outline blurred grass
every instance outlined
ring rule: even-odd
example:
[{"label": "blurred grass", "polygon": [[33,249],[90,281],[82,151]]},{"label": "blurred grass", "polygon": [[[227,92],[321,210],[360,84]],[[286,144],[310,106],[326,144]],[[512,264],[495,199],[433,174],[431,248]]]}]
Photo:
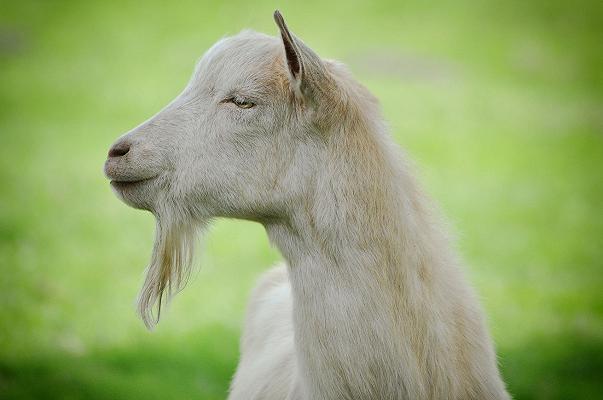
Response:
[{"label": "blurred grass", "polygon": [[175,299],[155,333],[147,333],[135,316],[133,304],[154,237],[152,216],[129,209],[114,198],[100,170],[109,146],[117,136],[156,112],[183,88],[199,55],[221,36],[249,28],[276,34],[270,13],[279,6],[293,30],[324,57],[343,59],[380,99],[396,139],[416,160],[425,184],[459,231],[459,246],[468,262],[469,276],[482,297],[498,347],[502,371],[511,392],[519,399],[595,399],[603,392],[603,103],[603,7],[599,1],[465,1],[426,3],[417,1],[253,2],[204,3],[200,1],[0,2],[0,313],[0,398],[122,399],[131,398],[223,398],[238,357],[237,343],[247,295],[259,273],[280,258],[259,225],[221,220],[208,235],[195,281]]}]

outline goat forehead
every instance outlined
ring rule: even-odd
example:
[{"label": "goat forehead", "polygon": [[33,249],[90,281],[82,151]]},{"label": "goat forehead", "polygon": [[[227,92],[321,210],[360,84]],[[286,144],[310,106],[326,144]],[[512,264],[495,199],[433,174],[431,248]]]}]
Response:
[{"label": "goat forehead", "polygon": [[233,84],[239,81],[248,81],[267,76],[273,75],[279,67],[278,61],[280,54],[279,42],[276,38],[253,32],[246,31],[238,35],[220,40],[207,51],[197,64],[192,81],[205,82],[215,85]]}]

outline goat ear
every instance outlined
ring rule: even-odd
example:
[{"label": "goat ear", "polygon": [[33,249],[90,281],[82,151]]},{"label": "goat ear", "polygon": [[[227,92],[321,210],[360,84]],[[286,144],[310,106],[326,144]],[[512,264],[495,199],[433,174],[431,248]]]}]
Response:
[{"label": "goat ear", "polygon": [[274,13],[274,18],[276,23],[279,28],[285,52],[287,67],[289,72],[292,89],[295,95],[299,98],[304,98],[312,102],[315,101],[325,83],[329,81],[329,75],[323,62],[318,55],[290,32],[280,12],[277,9]]},{"label": "goat ear", "polygon": [[302,54],[297,44],[296,40],[289,30],[279,10],[274,11],[274,19],[279,29],[284,47],[288,70],[290,75],[293,90],[297,95],[301,95],[301,85],[304,66],[303,65]]}]

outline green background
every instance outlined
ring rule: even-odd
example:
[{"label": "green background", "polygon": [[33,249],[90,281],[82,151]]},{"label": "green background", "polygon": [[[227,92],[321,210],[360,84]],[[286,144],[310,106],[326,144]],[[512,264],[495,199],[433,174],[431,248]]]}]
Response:
[{"label": "green background", "polygon": [[247,296],[258,275],[279,259],[260,225],[238,221],[219,221],[210,231],[198,259],[201,268],[189,286],[175,298],[156,331],[149,333],[135,315],[134,302],[151,249],[154,226],[152,215],[128,208],[114,197],[101,171],[107,150],[116,137],[157,112],[185,86],[197,58],[220,37],[249,28],[276,35],[271,12],[280,7],[292,30],[324,57],[343,60],[380,99],[394,137],[415,159],[424,185],[445,211],[457,232],[459,249],[467,261],[468,274],[484,304],[497,345],[502,373],[512,394],[519,399],[592,399],[603,396],[603,4],[599,1],[417,1],[359,2],[350,0],[290,2],[114,1],[80,1],[0,2],[0,398],[123,399],[224,398],[238,355],[238,339]]}]

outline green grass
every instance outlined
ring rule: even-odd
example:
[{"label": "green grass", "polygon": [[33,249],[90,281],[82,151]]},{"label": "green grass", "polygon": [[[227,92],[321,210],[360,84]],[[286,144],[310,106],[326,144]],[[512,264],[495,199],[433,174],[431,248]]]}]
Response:
[{"label": "green grass", "polygon": [[470,278],[481,295],[499,351],[502,372],[512,394],[519,399],[595,399],[603,393],[603,54],[603,8],[598,1],[477,2],[467,0],[430,3],[416,1],[364,2],[200,2],[1,2],[0,32],[0,398],[114,399],[223,398],[237,361],[240,328],[247,295],[259,273],[279,259],[260,226],[240,221],[219,221],[207,237],[196,278],[175,299],[156,331],[149,334],[134,314],[134,302],[153,240],[153,217],[125,207],[112,194],[101,170],[108,147],[116,137],[159,110],[184,87],[196,59],[217,39],[247,27],[276,34],[270,13],[279,6],[292,29],[323,56],[345,60],[358,77],[380,98],[396,139],[415,159],[424,182],[456,228]]}]

